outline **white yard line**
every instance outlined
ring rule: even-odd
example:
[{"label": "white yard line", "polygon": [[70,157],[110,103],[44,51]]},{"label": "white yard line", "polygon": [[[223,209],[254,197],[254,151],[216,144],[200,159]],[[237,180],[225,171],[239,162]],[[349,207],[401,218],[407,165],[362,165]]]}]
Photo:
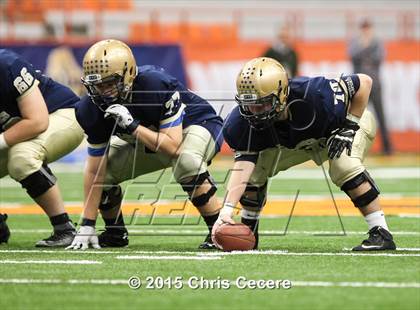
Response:
[{"label": "white yard line", "polygon": [[[367,256],[372,257],[370,256],[391,257],[420,257],[420,253],[416,254],[409,254],[381,253],[340,253],[318,252],[311,252],[303,253],[305,252],[297,253],[289,252],[285,253],[283,252],[279,252],[281,253],[263,254],[264,255],[274,255],[295,256]],[[231,252],[233,253],[227,253],[231,255],[246,254],[244,253],[237,253]]]},{"label": "white yard line", "polygon": [[[171,234],[178,234],[185,235],[190,234],[201,235],[205,235],[209,232],[199,227],[196,229],[183,229],[181,224],[178,229],[132,229],[128,228],[129,233],[136,234],[154,234],[158,235]],[[308,231],[288,230],[285,234],[304,235],[341,235],[344,233],[341,231]],[[11,229],[12,233],[50,233],[52,229]],[[392,235],[414,235],[412,236],[420,235],[420,231],[392,231]],[[267,234],[284,234],[284,230],[259,230],[260,235]],[[366,234],[366,231],[346,231],[346,235],[361,235]],[[152,226],[158,226],[156,225],[149,225]]]},{"label": "white yard line", "polygon": [[196,255],[211,256],[220,256],[243,255],[255,255],[292,256],[355,256],[353,257],[359,256],[394,257],[420,257],[420,253],[413,254],[409,253],[395,253],[375,252],[363,253],[353,252],[349,253],[345,252],[290,252],[283,250],[258,250],[254,251],[243,251],[221,252],[201,252]]},{"label": "white yard line", "polygon": [[346,252],[289,252],[286,250],[264,250],[242,251],[225,252],[217,251],[206,252],[182,251],[115,251],[93,250],[76,251],[60,250],[0,250],[0,253],[29,253],[62,254],[125,254],[126,257],[135,257],[135,254],[151,255],[147,258],[153,257],[157,257],[156,259],[166,256],[157,256],[163,254],[170,255],[171,258],[184,257],[184,258],[189,256],[180,256],[183,255],[197,255],[189,257],[217,257],[224,256],[246,255],[289,256],[364,256],[395,257],[420,257],[420,253],[400,253],[378,252],[363,252],[365,253],[353,252],[350,253]]},{"label": "white yard line", "polygon": [[405,218],[420,218],[420,214],[406,214],[402,213],[398,215],[398,217]]},{"label": "white yard line", "polygon": [[0,260],[0,264],[60,264],[79,265],[102,264],[102,261],[81,260]]},{"label": "white yard line", "polygon": [[[357,288],[359,287],[382,288],[420,288],[420,283],[416,282],[342,282],[320,281],[313,281],[291,280],[291,287],[353,287]],[[66,280],[52,279],[42,279],[20,278],[0,278],[0,284],[67,284],[78,285],[82,284],[105,285],[124,285],[128,286],[128,279],[70,279]],[[236,286],[235,280],[229,280],[232,286]],[[187,281],[183,281],[184,287],[186,287]]]},{"label": "white yard line", "polygon": [[141,255],[123,255],[119,256],[116,256],[116,259],[123,260],[215,260],[222,259],[222,257],[220,256],[185,256],[173,255],[169,256]]}]

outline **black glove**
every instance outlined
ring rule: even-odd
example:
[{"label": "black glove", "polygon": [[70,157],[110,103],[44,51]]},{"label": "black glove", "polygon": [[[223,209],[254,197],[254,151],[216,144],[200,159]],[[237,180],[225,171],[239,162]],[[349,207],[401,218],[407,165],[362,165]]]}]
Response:
[{"label": "black glove", "polygon": [[358,124],[352,120],[346,119],[343,124],[341,128],[338,128],[332,131],[331,135],[327,142],[328,150],[328,157],[331,159],[335,159],[340,157],[345,148],[347,148],[347,155],[351,156],[351,151],[354,137],[358,129],[360,128]]},{"label": "black glove", "polygon": [[7,243],[9,239],[10,235],[10,231],[7,225],[6,221],[8,216],[6,215],[8,214],[0,214],[0,244],[4,242]]}]

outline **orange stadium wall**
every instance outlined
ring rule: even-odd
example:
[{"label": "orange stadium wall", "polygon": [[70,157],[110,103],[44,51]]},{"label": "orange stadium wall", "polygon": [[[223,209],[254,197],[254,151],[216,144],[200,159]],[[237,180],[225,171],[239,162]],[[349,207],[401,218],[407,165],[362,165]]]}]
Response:
[{"label": "orange stadium wall", "polygon": [[[398,152],[420,152],[420,41],[406,41],[389,41],[385,43],[386,59],[382,67],[381,76],[384,109],[394,148]],[[269,46],[266,41],[232,41],[221,44],[203,40],[200,44],[183,43],[183,51],[186,62],[190,87],[203,93],[206,98],[220,99],[233,98],[235,77],[241,66],[246,60],[261,55]],[[295,47],[299,56],[299,74],[311,76],[319,75],[338,76],[342,73],[351,73],[351,66],[347,53],[347,42],[343,40],[335,41],[304,41],[296,42]],[[378,134],[372,149],[374,153],[380,151],[380,132]],[[226,115],[230,109],[225,107],[221,114]],[[223,152],[229,153],[228,147],[224,146]]]}]

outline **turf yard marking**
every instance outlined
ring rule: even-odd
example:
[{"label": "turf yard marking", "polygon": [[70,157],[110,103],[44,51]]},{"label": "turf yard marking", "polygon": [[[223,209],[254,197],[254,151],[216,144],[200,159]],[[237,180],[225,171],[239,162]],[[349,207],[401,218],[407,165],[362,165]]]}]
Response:
[{"label": "turf yard marking", "polygon": [[[292,288],[295,287],[352,287],[359,288],[357,287],[386,288],[420,288],[420,283],[416,282],[341,282],[319,281],[304,281],[296,280],[298,281],[291,280]],[[78,285],[82,284],[101,285],[128,285],[128,279],[70,279],[66,280],[54,279],[36,279],[14,278],[7,279],[5,278],[0,278],[0,284],[67,284]],[[235,281],[231,280],[232,285],[235,285]]]},{"label": "turf yard marking", "polygon": [[399,214],[398,216],[402,218],[420,218],[420,214]]},{"label": "turf yard marking", "polygon": [[[125,256],[117,256],[118,259],[123,259],[121,257],[132,257],[132,259],[166,259],[165,256],[156,256],[159,254],[169,254],[168,259],[200,259],[196,257],[218,257],[223,256],[242,255],[274,255],[297,256],[368,256],[391,257],[420,257],[420,253],[388,253],[380,252],[360,253],[354,252],[350,253],[344,252],[289,252],[286,250],[263,250],[241,251],[225,252],[217,251],[211,252],[177,251],[114,251],[92,250],[77,251],[59,250],[0,250],[0,253],[27,253],[70,254],[130,254]],[[140,258],[133,258],[137,256],[131,254],[145,254],[138,256]],[[195,256],[180,256],[182,255],[197,255]]]},{"label": "turf yard marking", "polygon": [[71,279],[67,280],[53,279],[18,279],[20,278],[14,279],[8,279],[0,278],[0,284],[57,284],[91,284],[114,285],[119,285],[123,284],[127,286],[128,280],[110,279]]},{"label": "turf yard marking", "polygon": [[420,253],[416,254],[390,253],[353,253],[331,252],[291,252],[279,250],[266,250],[260,251],[243,251],[221,252],[211,252],[207,253],[202,251],[199,255],[209,256],[214,255],[258,255],[273,255],[294,256],[369,256],[392,257],[420,257]]},{"label": "turf yard marking", "polygon": [[[186,236],[190,234],[194,236],[204,235],[208,235],[208,230],[204,230],[200,227],[197,229],[182,229],[186,226],[178,225],[179,229],[132,229],[128,226],[129,234],[135,234],[154,235],[156,236],[170,234],[174,234],[179,235]],[[300,231],[288,230],[286,234],[307,235],[342,235],[343,231]],[[11,232],[14,233],[50,233],[52,229],[12,229]],[[284,230],[259,230],[260,235],[279,235],[284,234]],[[420,231],[392,231],[392,235],[414,235],[412,236],[420,235]],[[346,231],[346,235],[361,235],[366,234],[366,231]]]},{"label": "turf yard marking", "polygon": [[0,264],[71,264],[69,265],[78,264],[86,265],[95,264],[102,264],[102,262],[101,261],[81,260],[0,260]]},{"label": "turf yard marking", "polygon": [[177,255],[167,256],[159,256],[139,255],[123,255],[121,256],[117,256],[116,259],[125,260],[213,260],[222,259],[222,257],[218,256],[181,256]]}]

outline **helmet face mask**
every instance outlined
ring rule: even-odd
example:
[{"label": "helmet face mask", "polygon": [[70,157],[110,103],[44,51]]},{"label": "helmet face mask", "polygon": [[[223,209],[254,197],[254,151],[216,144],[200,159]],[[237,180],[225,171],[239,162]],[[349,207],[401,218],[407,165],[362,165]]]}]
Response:
[{"label": "helmet face mask", "polygon": [[276,120],[278,113],[279,100],[277,96],[273,94],[267,96],[262,98],[258,98],[256,94],[242,94],[236,96],[235,99],[239,106],[239,110],[242,117],[248,121],[252,127],[258,130],[264,129],[268,127]]},{"label": "helmet face mask", "polygon": [[289,90],[289,83],[287,73],[279,62],[271,58],[263,57],[259,57],[247,62],[242,68],[236,80],[237,94],[235,97],[236,102],[238,103],[241,116],[249,122],[250,126],[258,130],[264,129],[270,126],[277,120],[282,119],[286,107]]},{"label": "helmet face mask", "polygon": [[112,104],[117,103],[123,104],[129,100],[129,95],[131,91],[134,80],[137,74],[137,68],[135,59],[130,48],[123,42],[116,40],[104,40],[98,42],[89,48],[84,57],[83,62],[83,67],[84,75],[81,80],[85,87],[87,88],[88,94],[94,103],[103,111]]},{"label": "helmet face mask", "polygon": [[90,75],[86,76],[87,80],[82,77],[82,82],[87,89],[89,95],[92,100],[100,109],[104,111],[108,107],[113,104],[119,102],[124,101],[124,85],[122,75],[114,74],[103,79],[101,79],[100,75]]}]

